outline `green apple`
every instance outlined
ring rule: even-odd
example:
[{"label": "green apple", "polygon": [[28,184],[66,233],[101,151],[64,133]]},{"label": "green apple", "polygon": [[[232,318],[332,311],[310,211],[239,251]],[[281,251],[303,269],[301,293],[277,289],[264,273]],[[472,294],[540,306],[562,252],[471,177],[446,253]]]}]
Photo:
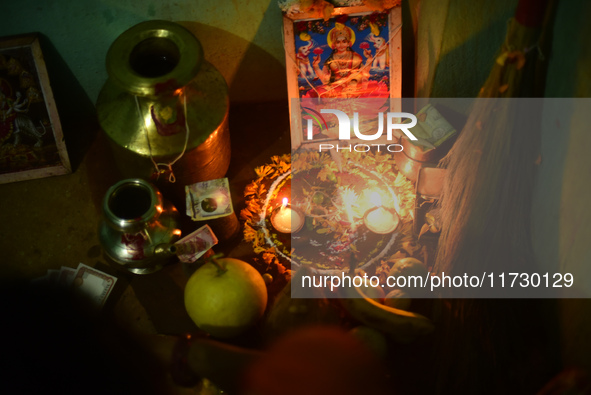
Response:
[{"label": "green apple", "polygon": [[424,278],[427,275],[428,271],[425,265],[420,260],[410,257],[395,260],[394,263],[389,272],[389,276],[420,276]]},{"label": "green apple", "polygon": [[396,282],[397,288],[403,289],[410,297],[415,297],[425,290],[421,287],[423,281],[427,278],[428,270],[425,264],[416,258],[408,257],[395,260],[388,274],[392,278],[396,278]]},{"label": "green apple", "polygon": [[231,258],[223,258],[215,261],[206,263],[192,274],[186,286],[184,294],[185,307],[190,317],[198,327],[215,337],[224,338],[236,336],[255,324],[263,316],[267,302],[267,291],[265,283],[259,272],[246,262]]}]

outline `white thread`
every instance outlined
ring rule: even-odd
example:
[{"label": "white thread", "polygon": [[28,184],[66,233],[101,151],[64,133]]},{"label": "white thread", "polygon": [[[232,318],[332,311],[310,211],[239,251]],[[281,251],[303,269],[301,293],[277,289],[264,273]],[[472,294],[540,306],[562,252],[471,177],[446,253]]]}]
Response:
[{"label": "white thread", "polygon": [[179,155],[172,161],[168,163],[157,163],[153,158],[149,136],[148,127],[145,122],[145,118],[143,117],[139,103],[138,97],[134,96],[139,117],[143,120],[144,128],[150,159],[156,169],[157,179],[160,175],[160,166],[166,166],[170,172],[169,178],[169,182],[174,183],[176,182],[176,178],[172,169],[172,167],[177,161],[181,159],[185,152],[187,147],[190,131],[189,127],[187,113],[186,94],[183,90],[183,104],[185,123],[185,140],[184,144],[183,149]]}]

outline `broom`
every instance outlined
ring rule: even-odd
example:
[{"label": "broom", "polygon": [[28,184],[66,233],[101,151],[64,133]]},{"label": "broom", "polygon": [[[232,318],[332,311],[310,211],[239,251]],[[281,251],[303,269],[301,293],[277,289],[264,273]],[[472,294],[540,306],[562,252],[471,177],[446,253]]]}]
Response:
[{"label": "broom", "polygon": [[486,271],[506,269],[525,270],[532,264],[529,215],[536,163],[540,150],[540,129],[519,127],[523,109],[518,102],[494,99],[539,95],[543,89],[539,84],[533,87],[541,24],[546,6],[545,1],[520,0],[515,17],[510,21],[506,38],[489,76],[482,88],[466,123],[453,147],[439,165],[448,169],[440,201],[442,228],[435,267],[438,273],[462,274],[470,271],[477,261],[479,271]]},{"label": "broom", "polygon": [[[530,212],[536,165],[539,157],[541,136],[538,128],[526,124],[533,121],[524,115],[521,103],[495,99],[504,98],[542,96],[545,63],[539,61],[540,31],[550,25],[552,13],[548,12],[545,22],[546,1],[520,0],[514,17],[509,23],[506,38],[493,67],[455,144],[439,165],[448,169],[440,201],[442,228],[434,270],[451,276],[479,272],[532,272],[535,267],[530,230]],[[439,348],[440,367],[437,386],[440,393],[517,393],[533,393],[545,378],[547,368],[544,358],[534,358],[532,352],[545,336],[540,329],[539,311],[544,307],[535,301],[450,299],[444,302],[447,307],[442,315]],[[542,347],[538,356],[546,354]]]}]

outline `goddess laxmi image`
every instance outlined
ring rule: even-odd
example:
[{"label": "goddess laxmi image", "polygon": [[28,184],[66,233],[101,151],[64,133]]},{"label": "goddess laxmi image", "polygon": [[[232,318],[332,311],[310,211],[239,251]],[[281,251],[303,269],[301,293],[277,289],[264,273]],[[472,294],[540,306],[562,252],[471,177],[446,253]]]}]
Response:
[{"label": "goddess laxmi image", "polygon": [[316,74],[325,85],[330,84],[333,88],[340,87],[346,89],[351,81],[355,87],[357,83],[367,78],[369,74],[366,67],[360,67],[365,64],[363,58],[350,47],[355,41],[355,34],[352,29],[341,24],[337,23],[337,26],[330,30],[327,37],[327,44],[333,50],[321,69],[319,65],[321,58],[319,54],[314,57],[313,68]]},{"label": "goddess laxmi image", "polygon": [[325,21],[321,20],[301,21],[295,23],[296,39],[296,58],[298,69],[298,86],[301,98],[334,98],[389,97],[388,23],[386,13],[374,13],[364,15],[350,16],[344,15]]},{"label": "goddess laxmi image", "polygon": [[[369,13],[354,15],[343,15],[327,20],[308,20],[294,22],[294,30],[300,104],[312,112],[319,112],[317,106],[331,99],[380,99],[379,101],[355,100],[340,101],[330,108],[339,109],[348,113],[359,112],[361,124],[368,123],[367,119],[377,120],[377,112],[381,107],[380,103],[390,97],[389,21],[387,13]],[[338,129],[329,119],[324,127],[318,122],[313,123],[313,140],[334,139]],[[307,125],[311,115],[303,111],[302,125]],[[374,127],[372,122],[367,128]]]}]

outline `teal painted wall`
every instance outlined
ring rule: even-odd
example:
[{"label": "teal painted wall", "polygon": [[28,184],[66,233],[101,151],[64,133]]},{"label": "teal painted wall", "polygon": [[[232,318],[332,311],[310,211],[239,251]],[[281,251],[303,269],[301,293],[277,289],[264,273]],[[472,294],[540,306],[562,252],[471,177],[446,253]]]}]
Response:
[{"label": "teal painted wall", "polygon": [[[0,12],[0,36],[39,31],[45,35],[93,102],[107,76],[104,64],[106,52],[115,38],[125,30],[137,23],[152,19],[163,19],[179,22],[194,32],[204,46],[206,58],[220,70],[230,85],[241,87],[234,89],[232,97],[237,100],[271,100],[285,97],[285,59],[281,34],[282,28],[281,13],[275,0],[252,0],[247,2],[200,0],[180,0],[173,2],[126,0],[23,0],[19,2],[4,2]],[[412,9],[414,16],[420,15],[416,36],[416,91],[417,96],[460,97],[473,97],[487,75],[503,36],[507,20],[513,13],[517,0],[508,0],[483,2],[476,8],[472,0],[407,0],[404,5]],[[560,3],[557,13],[559,27],[555,33],[555,53],[561,54],[550,59],[551,75],[563,74],[560,78],[548,78],[549,95],[570,96],[574,89],[572,80],[567,73],[574,65],[578,54],[577,50],[565,50],[580,42],[579,30],[585,14],[575,12],[582,7],[582,0],[567,0]],[[415,45],[407,39],[404,45]],[[265,89],[261,97],[261,84]]]},{"label": "teal painted wall", "polygon": [[54,47],[90,99],[94,103],[107,76],[105,68],[105,56],[110,45],[118,35],[130,27],[145,20],[160,19],[175,21],[190,29],[201,41],[204,47],[206,58],[222,72],[231,89],[231,98],[238,101],[251,100],[272,100],[286,97],[283,44],[281,36],[281,12],[274,0],[252,0],[247,2],[199,0],[180,0],[172,2],[129,0],[23,0],[19,2],[3,2],[0,11],[0,36],[36,32],[44,34]]},{"label": "teal painted wall", "polygon": [[[588,131],[590,100],[569,106],[570,122],[557,124],[556,119],[564,119],[564,114],[544,113],[546,122],[542,128],[541,163],[538,174],[532,209],[533,246],[541,268],[552,273],[558,271],[572,273],[576,281],[588,283],[591,279],[591,210],[588,205],[591,200],[591,135]],[[513,15],[517,0],[480,1],[477,8],[471,0],[410,0],[409,3],[418,23],[416,27],[416,93],[418,97],[474,97],[486,79],[505,34],[506,21]],[[545,95],[549,97],[568,98],[590,98],[591,92],[591,3],[584,0],[559,0],[555,11],[551,52],[543,54],[548,66]],[[560,300],[560,325],[563,361],[565,365],[579,366],[591,370],[591,343],[587,335],[591,330],[591,295],[583,295],[586,299]]]},{"label": "teal painted wall", "polygon": [[[589,131],[591,99],[591,34],[591,3],[585,0],[560,0],[558,4],[553,35],[552,53],[547,54],[549,61],[545,95],[549,97],[579,98],[578,105],[570,107],[570,125],[557,124],[550,116],[542,132],[542,159],[537,188],[534,195],[533,216],[534,245],[539,261],[546,267],[559,267],[562,272],[571,272],[579,284],[591,282],[591,249],[588,244],[591,239],[591,154],[591,135]],[[591,342],[587,334],[591,332],[591,295],[585,295],[585,299],[561,300],[562,352],[565,364],[583,367],[591,372]]]}]

